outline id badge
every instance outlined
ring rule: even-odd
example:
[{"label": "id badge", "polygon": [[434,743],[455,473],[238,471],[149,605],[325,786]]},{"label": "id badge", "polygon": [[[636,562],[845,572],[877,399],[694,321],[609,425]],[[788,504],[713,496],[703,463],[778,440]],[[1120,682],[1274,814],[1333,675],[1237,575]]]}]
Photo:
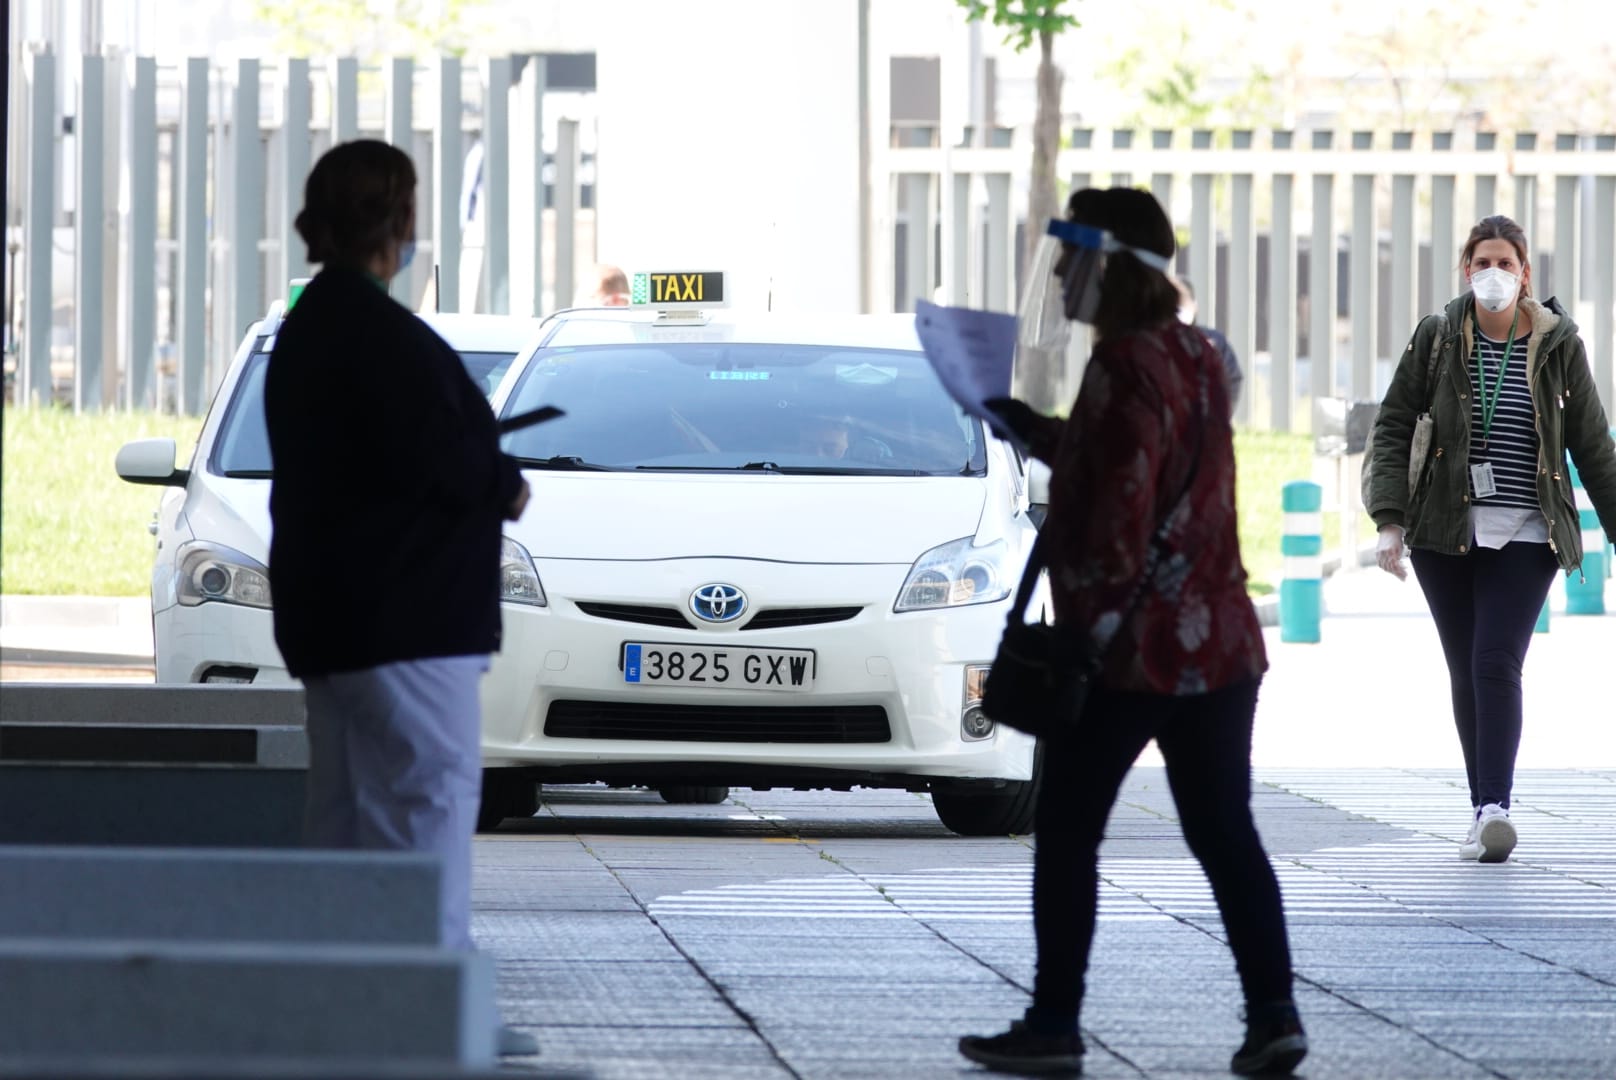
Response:
[{"label": "id badge", "polygon": [[1474,497],[1478,499],[1486,499],[1497,495],[1497,490],[1492,463],[1487,462],[1477,465],[1471,465],[1470,470]]}]

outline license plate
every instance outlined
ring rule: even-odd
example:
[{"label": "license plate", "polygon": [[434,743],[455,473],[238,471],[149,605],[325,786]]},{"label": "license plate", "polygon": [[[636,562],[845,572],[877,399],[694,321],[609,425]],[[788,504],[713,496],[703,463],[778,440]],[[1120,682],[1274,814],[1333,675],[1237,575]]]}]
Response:
[{"label": "license plate", "polygon": [[725,689],[799,692],[811,690],[815,675],[815,655],[814,650],[733,648],[631,642],[624,645],[622,666],[625,684],[673,685]]}]

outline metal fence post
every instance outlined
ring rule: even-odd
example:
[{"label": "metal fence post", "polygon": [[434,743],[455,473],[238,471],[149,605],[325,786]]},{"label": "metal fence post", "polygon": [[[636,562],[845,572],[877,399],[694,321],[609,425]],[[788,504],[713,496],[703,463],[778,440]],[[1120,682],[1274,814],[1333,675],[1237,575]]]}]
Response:
[{"label": "metal fence post", "polygon": [[[1393,338],[1411,334],[1417,321],[1415,315],[1416,245],[1414,219],[1415,191],[1415,178],[1412,174],[1400,171],[1392,179],[1390,298],[1389,316]],[[1412,149],[1413,132],[1393,132],[1392,146],[1393,152],[1406,153]],[[1385,391],[1376,377],[1373,389],[1373,396],[1377,401]]]},{"label": "metal fence post", "polygon": [[[1432,176],[1431,276],[1430,283],[1433,307],[1440,310],[1458,290],[1459,274],[1456,264],[1457,244],[1455,236],[1456,206],[1456,177],[1450,173],[1439,173]],[[1453,132],[1434,132],[1432,138],[1432,150],[1437,153],[1450,152],[1453,148]]]},{"label": "metal fence post", "polygon": [[[986,249],[984,291],[981,306],[993,311],[1013,311],[1015,306],[1012,268],[1016,260],[1013,212],[1011,206],[1012,176],[1007,173],[986,174],[983,179],[987,195],[986,220]],[[1004,129],[995,129],[988,133],[991,145],[1009,146],[1009,132]],[[1029,222],[1028,228],[1041,230],[1045,224]]]},{"label": "metal fence post", "polygon": [[[1537,243],[1537,175],[1518,171],[1515,175],[1514,217],[1532,243]],[[1514,141],[1514,148],[1517,153],[1530,153],[1536,151],[1537,135],[1532,132],[1517,132]]]},{"label": "metal fence post", "polygon": [[281,240],[280,276],[272,295],[277,295],[292,279],[307,276],[306,248],[294,225],[295,218],[301,212],[307,177],[311,168],[311,91],[309,62],[305,59],[290,59],[284,65],[284,107],[280,137],[282,152],[282,173],[281,198],[276,226]]},{"label": "metal fence post", "polygon": [[[1475,198],[1473,217],[1477,221],[1496,213],[1497,189],[1497,179],[1495,175],[1478,172],[1474,179],[1474,190]],[[1478,131],[1475,135],[1475,150],[1479,153],[1492,153],[1496,148],[1497,133]]]},{"label": "metal fence post", "polygon": [[[1172,196],[1173,174],[1164,172],[1151,173],[1150,184],[1151,192],[1171,221],[1172,215]],[[1151,146],[1153,151],[1162,152],[1171,151],[1174,133],[1172,129],[1154,129],[1151,133]]]},{"label": "metal fence post", "polygon": [[579,140],[579,121],[565,117],[558,122],[554,189],[555,239],[554,304],[557,309],[572,306],[575,300],[576,280],[576,227],[578,204]]},{"label": "metal fence post", "polygon": [[[1239,425],[1250,426],[1253,414],[1253,404],[1257,391],[1254,366],[1256,343],[1256,229],[1253,205],[1254,179],[1250,171],[1240,171],[1232,175],[1232,215],[1229,256],[1228,339],[1246,372],[1245,386],[1236,405],[1235,420]],[[1237,129],[1232,136],[1233,150],[1250,152],[1253,148],[1253,131]]]},{"label": "metal fence post", "polygon": [[1282,642],[1317,643],[1321,638],[1323,555],[1322,520],[1322,486],[1311,481],[1293,481],[1282,487],[1283,532],[1282,549],[1284,569],[1280,588],[1279,615]]},{"label": "metal fence post", "polygon": [[513,313],[538,316],[544,313],[544,150],[543,112],[547,67],[544,57],[533,56],[526,61],[519,83],[512,142],[511,190],[517,196],[512,208],[512,232],[524,241],[516,246],[512,271]]},{"label": "metal fence post", "polygon": [[[1314,173],[1313,180],[1313,207],[1309,259],[1309,307],[1310,311],[1309,352],[1311,394],[1315,409],[1321,400],[1335,395],[1335,329],[1336,291],[1335,286],[1334,173]],[[1333,140],[1333,131],[1314,130],[1311,142],[1313,151],[1330,151]]]},{"label": "metal fence post", "polygon": [[[1542,295],[1561,297],[1568,308],[1575,308],[1578,290],[1580,177],[1563,172],[1555,178],[1554,197],[1555,238],[1553,272]],[[1556,134],[1555,146],[1556,152],[1567,153],[1576,151],[1578,143],[1577,134]]]},{"label": "metal fence post", "polygon": [[88,54],[82,57],[78,105],[74,133],[77,149],[77,162],[75,216],[75,347],[74,410],[100,409],[103,394],[105,330],[103,318],[105,239],[103,218],[106,210],[104,139],[105,131],[105,58]]},{"label": "metal fence post", "polygon": [[[416,165],[419,185],[422,170],[415,154],[414,109],[414,84],[415,62],[413,57],[394,57],[388,62],[385,89],[384,136],[389,143],[407,153]],[[402,304],[413,307],[427,278],[430,258],[418,251],[415,261],[389,281],[389,295]],[[431,215],[418,212],[416,242]],[[418,206],[431,206],[429,199],[423,199],[418,189]]]},{"label": "metal fence post", "polygon": [[354,57],[343,57],[336,60],[333,75],[332,98],[332,137],[333,145],[357,139],[359,133],[358,112],[358,60]]},{"label": "metal fence post", "polygon": [[155,319],[157,306],[156,276],[157,184],[156,61],[148,56],[134,60],[129,143],[129,200],[127,362],[125,402],[129,408],[148,409],[154,406]]},{"label": "metal fence post", "polygon": [[[1216,230],[1213,218],[1213,174],[1202,172],[1198,163],[1191,177],[1191,220],[1189,262],[1190,278],[1200,306],[1206,313],[1203,321],[1210,325],[1216,322]],[[1192,150],[1207,151],[1213,147],[1213,132],[1197,128],[1191,135]]]},{"label": "metal fence post", "polygon": [[178,306],[179,344],[178,354],[179,406],[182,415],[200,415],[207,405],[205,376],[207,367],[206,311],[208,242],[207,194],[210,74],[206,58],[191,58],[186,61],[179,146],[183,158],[180,192],[178,279],[181,287]]},{"label": "metal fence post", "polygon": [[[1283,432],[1295,431],[1296,361],[1296,317],[1297,297],[1295,265],[1294,176],[1289,173],[1274,173],[1272,180],[1272,209],[1273,221],[1270,254],[1269,350],[1270,354],[1270,427]],[[1293,141],[1293,132],[1277,129],[1271,135],[1274,150],[1290,151]]]},{"label": "metal fence post", "polygon": [[[260,125],[259,60],[247,58],[238,60],[232,136],[232,220],[230,246],[232,277],[228,301],[222,308],[230,313],[228,340],[235,341],[264,313],[260,244],[263,232],[264,192],[264,167]],[[228,358],[220,356],[215,382],[222,379]]]},{"label": "metal fence post", "polygon": [[[1355,173],[1353,177],[1352,206],[1353,229],[1349,252],[1350,277],[1349,290],[1352,330],[1352,351],[1351,396],[1359,401],[1374,397],[1378,347],[1376,309],[1378,302],[1377,278],[1379,242],[1375,201],[1376,178],[1373,174]],[[1373,131],[1355,131],[1352,136],[1352,147],[1356,152],[1373,150]]]},{"label": "metal fence post", "polygon": [[510,126],[509,105],[512,66],[509,57],[489,59],[486,63],[484,83],[485,91],[483,118],[483,238],[484,242],[483,293],[486,299],[483,310],[496,314],[508,314],[510,310]]},{"label": "metal fence post", "polygon": [[460,206],[463,165],[461,118],[461,66],[458,57],[440,57],[438,68],[438,103],[433,161],[433,176],[436,199],[434,222],[434,260],[437,282],[435,299],[438,310],[452,312],[460,310],[459,283],[461,255],[461,233]]},{"label": "metal fence post", "polygon": [[51,405],[54,395],[51,369],[53,233],[57,203],[55,139],[58,126],[56,103],[56,59],[51,53],[37,53],[31,57],[29,85],[30,103],[28,131],[29,197],[25,222],[26,282],[23,339],[26,354],[20,364],[21,400],[38,405]]}]

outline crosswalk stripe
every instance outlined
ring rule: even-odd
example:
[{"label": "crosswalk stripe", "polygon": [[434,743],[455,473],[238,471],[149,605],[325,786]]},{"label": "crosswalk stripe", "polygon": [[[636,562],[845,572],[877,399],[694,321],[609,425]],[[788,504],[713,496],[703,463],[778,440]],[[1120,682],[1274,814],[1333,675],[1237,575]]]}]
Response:
[{"label": "crosswalk stripe", "polygon": [[[1512,813],[1523,838],[1515,860],[1503,866],[1481,868],[1457,859],[1457,844],[1468,826],[1463,774],[1420,775],[1397,771],[1264,770],[1261,782],[1413,834],[1387,840],[1272,857],[1289,919],[1296,923],[1368,919],[1440,919],[1457,921],[1616,920],[1616,781],[1598,776],[1560,774],[1533,782],[1527,777]],[[688,891],[655,899],[649,909],[657,917],[898,919],[1008,921],[1031,919],[1031,863],[980,867],[947,867],[881,875],[799,878]],[[1188,858],[1107,857],[1102,853],[1098,912],[1100,921],[1158,921],[1218,918],[1211,892],[1197,862]]]}]

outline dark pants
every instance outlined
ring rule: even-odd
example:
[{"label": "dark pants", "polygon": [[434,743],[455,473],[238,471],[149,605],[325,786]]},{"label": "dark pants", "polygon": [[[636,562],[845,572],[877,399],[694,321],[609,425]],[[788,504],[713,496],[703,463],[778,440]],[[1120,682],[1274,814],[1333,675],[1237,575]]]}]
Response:
[{"label": "dark pants", "polygon": [[1186,841],[1210,881],[1248,1001],[1259,1003],[1290,998],[1293,978],[1279,887],[1250,813],[1250,747],[1258,684],[1255,679],[1207,694],[1180,697],[1094,690],[1078,730],[1068,737],[1046,741],[1044,777],[1038,801],[1034,888],[1034,915],[1038,960],[1031,1020],[1039,1029],[1072,1029],[1082,997],[1085,971],[1096,924],[1098,847],[1122,781],[1143,748],[1154,736],[1160,749]]},{"label": "dark pants", "polygon": [[1547,543],[1513,542],[1500,549],[1475,547],[1466,555],[1453,556],[1420,549],[1411,550],[1411,561],[1434,618],[1449,673],[1454,715],[1466,767],[1472,805],[1476,808],[1493,802],[1508,809],[1522,725],[1522,666],[1539,616],[1559,565]]}]

